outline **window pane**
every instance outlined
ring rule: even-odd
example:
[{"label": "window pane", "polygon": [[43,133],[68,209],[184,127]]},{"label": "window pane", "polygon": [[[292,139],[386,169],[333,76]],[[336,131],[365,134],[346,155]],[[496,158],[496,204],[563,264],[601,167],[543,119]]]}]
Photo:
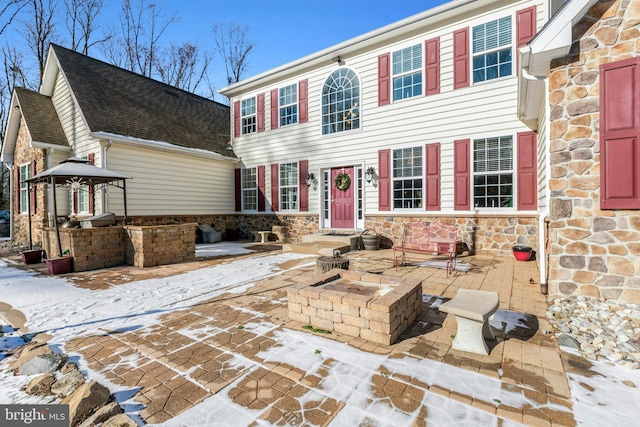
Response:
[{"label": "window pane", "polygon": [[242,99],[241,106],[242,128],[242,135],[256,132],[256,101],[255,97],[243,100]]},{"label": "window pane", "polygon": [[392,71],[394,76],[393,81],[393,99],[398,100],[417,96],[422,94],[422,49],[421,44],[418,44],[392,53]]},{"label": "window pane", "polygon": [[500,19],[476,26],[472,29],[472,47],[474,55],[473,60],[473,73],[474,83],[480,82],[510,75],[512,74],[512,55],[511,51],[512,35],[512,30],[511,17],[507,16]]},{"label": "window pane", "polygon": [[394,150],[392,158],[393,171],[393,200],[394,208],[401,209],[422,207],[422,193],[423,189],[422,170],[422,147],[407,148]]},{"label": "window pane", "polygon": [[279,89],[279,106],[280,126],[283,126],[297,123],[298,119],[297,110],[297,104],[298,100],[297,93],[297,84],[293,84]]},{"label": "window pane", "polygon": [[280,165],[280,189],[280,201],[282,210],[293,210],[298,209],[298,163],[286,163]]},{"label": "window pane", "polygon": [[511,136],[503,136],[496,138],[491,138],[474,140],[473,166],[474,170],[474,205],[477,207],[504,208],[513,206],[513,141]]},{"label": "window pane", "polygon": [[323,88],[322,105],[322,133],[326,134],[359,128],[359,81],[353,70],[342,68],[333,72],[331,76],[327,79]]}]

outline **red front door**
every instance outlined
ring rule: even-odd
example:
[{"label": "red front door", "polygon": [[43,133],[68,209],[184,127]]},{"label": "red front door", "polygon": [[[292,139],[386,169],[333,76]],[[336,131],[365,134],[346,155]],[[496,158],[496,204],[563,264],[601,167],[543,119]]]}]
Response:
[{"label": "red front door", "polygon": [[[356,180],[353,167],[347,168],[339,168],[331,170],[331,198],[332,202],[331,219],[331,228],[354,228],[354,188],[356,184]],[[347,189],[340,189],[336,184],[336,178],[343,173],[350,177],[350,182]],[[346,187],[343,179],[341,187]]]}]

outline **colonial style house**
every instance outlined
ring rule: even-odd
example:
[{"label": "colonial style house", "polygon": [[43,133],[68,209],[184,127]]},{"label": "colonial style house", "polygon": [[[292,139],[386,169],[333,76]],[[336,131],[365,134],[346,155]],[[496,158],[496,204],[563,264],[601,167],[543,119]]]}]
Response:
[{"label": "colonial style house", "polygon": [[274,216],[289,227],[294,240],[307,233],[374,230],[389,239],[401,235],[402,224],[415,219],[458,224],[459,237],[472,251],[510,254],[514,243],[539,248],[541,223],[539,215],[545,193],[538,170],[540,154],[536,132],[519,120],[517,113],[518,71],[517,49],[527,44],[557,8],[542,0],[496,1],[455,0],[221,89],[220,93],[230,97],[232,146],[242,163],[236,172],[236,209],[243,218]]},{"label": "colonial style house", "polygon": [[566,4],[540,32],[524,47],[519,50],[518,60],[520,67],[517,108],[519,117],[537,133],[540,169],[543,173],[544,208],[539,215],[546,225],[542,233],[547,241],[549,294],[566,296],[578,294],[640,303],[640,0],[605,1],[573,0]]},{"label": "colonial style house", "polygon": [[[38,185],[29,195],[26,180],[70,157],[82,157],[99,167],[111,170],[132,178],[127,183],[127,209],[132,222],[139,224],[154,224],[168,221],[203,222],[220,222],[220,215],[233,212],[233,171],[237,166],[238,159],[228,148],[229,107],[52,44],[49,49],[42,84],[38,93],[17,87],[12,96],[1,160],[12,168],[13,197],[13,241],[28,243],[29,205],[31,212],[33,243],[42,246],[42,229],[53,221],[53,189]],[[86,186],[56,189],[59,215],[82,218],[94,213],[113,212],[121,217],[124,213],[124,192],[106,187],[92,194]]]}]

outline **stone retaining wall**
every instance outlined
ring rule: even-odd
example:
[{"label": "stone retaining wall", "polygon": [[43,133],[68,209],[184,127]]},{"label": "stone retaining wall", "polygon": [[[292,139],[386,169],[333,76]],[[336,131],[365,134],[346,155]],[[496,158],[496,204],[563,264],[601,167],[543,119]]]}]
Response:
[{"label": "stone retaining wall", "polygon": [[599,128],[600,110],[599,100],[600,90],[599,65],[640,55],[640,0],[599,1],[573,29],[575,41],[569,56],[552,61],[549,79],[551,168],[550,172],[551,206],[549,229],[550,254],[549,295],[561,296],[579,294],[640,304],[640,210],[600,210],[600,161]]}]

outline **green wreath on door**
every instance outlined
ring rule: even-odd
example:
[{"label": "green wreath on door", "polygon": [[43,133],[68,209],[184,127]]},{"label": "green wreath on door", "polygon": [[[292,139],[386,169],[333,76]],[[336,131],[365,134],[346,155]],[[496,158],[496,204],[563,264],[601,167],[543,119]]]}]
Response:
[{"label": "green wreath on door", "polygon": [[344,191],[348,190],[351,184],[351,179],[349,175],[343,172],[336,176],[334,183],[336,188],[342,191]]}]

